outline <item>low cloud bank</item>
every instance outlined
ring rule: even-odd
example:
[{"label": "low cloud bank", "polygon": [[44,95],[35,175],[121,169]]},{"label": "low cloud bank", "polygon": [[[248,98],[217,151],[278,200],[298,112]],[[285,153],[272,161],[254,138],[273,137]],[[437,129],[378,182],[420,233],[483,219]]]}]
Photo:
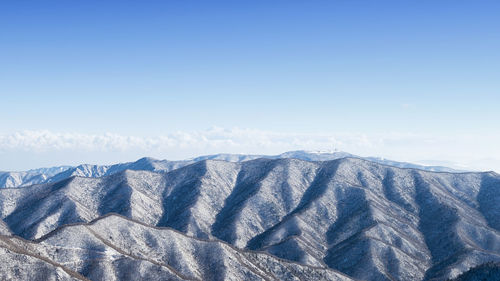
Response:
[{"label": "low cloud bank", "polygon": [[85,162],[102,163],[110,163],[135,160],[135,157],[150,156],[162,159],[182,159],[207,154],[226,153],[276,154],[292,150],[339,150],[363,156],[380,156],[400,161],[420,162],[421,163],[439,160],[444,164],[458,168],[500,171],[500,152],[496,147],[500,140],[500,136],[473,136],[469,135],[437,136],[406,133],[366,134],[344,133],[320,133],[300,134],[237,128],[227,129],[215,127],[204,131],[180,131],[153,137],[129,136],[110,133],[100,134],[88,134],[65,132],[54,132],[45,130],[35,131],[22,131],[0,136],[0,169],[18,169],[30,163],[38,165],[53,165],[55,161],[64,161],[56,164],[73,164]]}]

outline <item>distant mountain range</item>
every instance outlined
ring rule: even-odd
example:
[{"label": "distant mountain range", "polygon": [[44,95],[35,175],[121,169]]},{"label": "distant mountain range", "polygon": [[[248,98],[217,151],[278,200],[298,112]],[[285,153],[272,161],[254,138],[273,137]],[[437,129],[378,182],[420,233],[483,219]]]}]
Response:
[{"label": "distant mountain range", "polygon": [[99,177],[106,176],[126,170],[142,170],[158,172],[167,172],[203,160],[221,160],[231,162],[240,162],[262,158],[270,159],[291,158],[309,161],[328,161],[348,157],[360,158],[387,165],[404,168],[410,168],[441,172],[461,172],[461,171],[441,166],[426,166],[389,160],[381,158],[371,157],[360,157],[344,152],[319,152],[297,151],[292,151],[277,155],[270,156],[265,155],[225,154],[208,155],[186,160],[175,161],[161,160],[146,157],[133,162],[110,165],[97,165],[83,164],[75,167],[69,166],[63,166],[37,169],[19,172],[0,172],[0,188],[6,188],[19,187],[58,181],[72,176],[91,177]]}]

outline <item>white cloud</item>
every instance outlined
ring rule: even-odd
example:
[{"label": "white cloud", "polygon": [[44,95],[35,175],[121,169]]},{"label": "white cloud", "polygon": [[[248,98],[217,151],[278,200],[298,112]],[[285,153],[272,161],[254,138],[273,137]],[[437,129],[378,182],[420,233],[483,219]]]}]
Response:
[{"label": "white cloud", "polygon": [[276,154],[291,150],[331,150],[336,149],[363,156],[379,156],[401,161],[419,162],[425,160],[439,160],[473,169],[491,169],[500,170],[500,151],[495,149],[500,140],[500,135],[480,136],[465,135],[445,136],[438,136],[407,133],[366,134],[344,133],[335,133],[299,134],[237,128],[227,129],[216,127],[202,131],[180,131],[153,137],[129,136],[110,133],[100,134],[65,133],[48,131],[22,131],[0,136],[0,169],[24,168],[23,162],[39,165],[75,164],[84,162],[101,163],[112,163],[122,161],[130,161],[143,156],[150,156],[163,159],[181,159],[205,154],[224,153]]},{"label": "white cloud", "polygon": [[[173,148],[237,148],[244,149],[252,147],[270,148],[274,147],[319,148],[332,148],[342,143],[338,137],[326,134],[318,134],[314,135],[279,133],[256,130],[235,128],[228,130],[216,127],[205,131],[177,132],[162,136],[150,137],[127,136],[109,133],[100,135],[75,133],[59,133],[48,131],[22,131],[7,135],[0,135],[0,151],[13,150],[20,150],[38,152],[42,152],[54,150],[68,150],[105,151],[113,150],[118,151],[137,149],[148,151],[153,150],[167,150]],[[363,146],[370,145],[365,136],[361,135],[357,136],[348,136],[349,140],[343,137],[343,141],[356,142]]]}]

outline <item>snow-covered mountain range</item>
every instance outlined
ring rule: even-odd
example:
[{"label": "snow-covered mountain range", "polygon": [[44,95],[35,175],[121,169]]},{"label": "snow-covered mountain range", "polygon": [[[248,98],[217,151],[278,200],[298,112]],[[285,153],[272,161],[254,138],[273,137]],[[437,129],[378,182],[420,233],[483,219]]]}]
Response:
[{"label": "snow-covered mountain range", "polygon": [[404,168],[411,168],[442,172],[460,172],[460,171],[445,167],[439,166],[427,166],[395,161],[374,157],[360,157],[344,152],[319,152],[297,151],[293,151],[275,155],[257,155],[235,154],[221,154],[202,156],[191,159],[177,161],[159,160],[148,157],[142,158],[134,162],[116,164],[114,165],[99,165],[83,164],[75,167],[69,166],[63,166],[37,169],[19,172],[0,172],[0,188],[5,187],[19,187],[58,181],[72,176],[93,177],[100,177],[109,175],[126,170],[142,170],[158,172],[162,171],[167,172],[203,160],[221,160],[231,162],[240,162],[262,158],[272,159],[291,158],[309,161],[328,161],[348,157],[361,158],[387,165]]},{"label": "snow-covered mountain range", "polygon": [[[130,163],[107,166],[81,166],[68,168],[40,184],[15,188],[0,188],[0,279],[84,280],[386,280],[444,280],[456,277],[474,267],[493,262],[500,262],[500,175],[493,172],[435,172],[405,163],[388,164],[343,154],[293,152],[276,156],[242,156],[222,154],[181,161],[163,161],[146,158]],[[26,266],[37,269],[25,270]]]}]

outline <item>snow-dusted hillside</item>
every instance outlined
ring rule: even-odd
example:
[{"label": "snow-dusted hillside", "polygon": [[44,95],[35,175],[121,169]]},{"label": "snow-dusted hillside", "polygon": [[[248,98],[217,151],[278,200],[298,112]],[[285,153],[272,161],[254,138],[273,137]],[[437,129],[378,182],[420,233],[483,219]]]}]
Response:
[{"label": "snow-dusted hillside", "polygon": [[452,280],[455,281],[479,281],[500,280],[500,263],[489,262],[473,268],[462,274],[458,277]]},{"label": "snow-dusted hillside", "polygon": [[[289,280],[353,280],[345,275],[328,268],[307,266],[278,258],[265,253],[238,249],[219,240],[197,239],[171,229],[154,227],[115,215],[101,217],[92,223],[74,225],[61,228],[38,240],[34,243],[11,237],[0,237],[0,250],[6,249],[16,253],[24,253],[28,256],[36,256],[50,260],[55,268],[61,268],[75,276],[84,276],[92,280]],[[3,271],[3,276],[13,276],[15,272],[11,267]],[[9,255],[2,258],[7,262],[11,262],[14,258]]]},{"label": "snow-dusted hillside", "polygon": [[[139,279],[158,277],[216,279],[215,275],[237,280],[250,275],[263,279],[288,279],[274,270],[306,280],[321,279],[289,272],[292,265],[301,264],[301,270],[313,270],[309,274],[324,274],[326,281],[344,277],[335,271],[360,280],[443,280],[454,277],[474,266],[491,261],[500,261],[500,176],[494,172],[476,173],[439,173],[415,169],[393,167],[357,158],[345,157],[329,161],[306,161],[289,156],[236,162],[197,159],[190,164],[176,167],[137,165],[161,172],[120,170],[98,178],[74,176],[64,177],[59,181],[27,187],[0,189],[0,218],[5,222],[4,233],[10,232],[23,238],[37,241],[35,253],[40,253],[55,264],[64,264],[69,270],[94,280],[106,280],[119,277],[122,272],[134,272]],[[265,252],[257,260],[266,260],[259,266],[267,275],[254,273],[256,260],[249,262],[245,255],[253,251]],[[113,216],[99,219],[111,213],[119,214],[134,221]],[[208,243],[204,250],[196,250],[200,242]],[[168,227],[177,231],[158,230],[153,227]],[[90,265],[86,261],[92,257],[100,260]],[[175,247],[176,239],[189,241]],[[152,163],[152,159],[144,159],[137,162]],[[175,269],[159,265],[154,263],[167,264]],[[159,272],[150,276],[142,272]],[[102,223],[84,224],[95,220]],[[63,226],[78,223],[72,227]]]}]

